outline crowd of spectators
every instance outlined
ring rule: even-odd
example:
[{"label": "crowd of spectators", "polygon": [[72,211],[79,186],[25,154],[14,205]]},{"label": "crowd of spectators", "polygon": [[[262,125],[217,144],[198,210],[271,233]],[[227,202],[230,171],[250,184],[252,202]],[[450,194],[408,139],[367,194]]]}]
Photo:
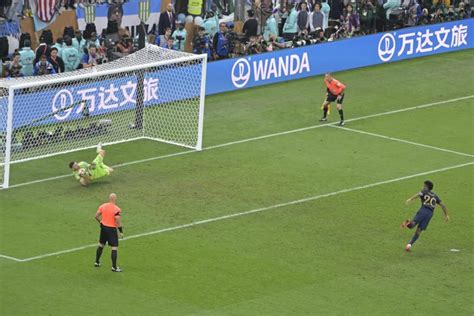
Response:
[{"label": "crowd of spectators", "polygon": [[[240,31],[236,32],[234,22],[220,22],[220,15],[213,12],[207,12],[199,24],[190,44],[193,52],[197,54],[207,54],[209,60],[219,60],[244,55],[250,55],[303,45],[313,44],[410,26],[428,24],[463,19],[471,17],[471,0],[304,0],[300,2],[289,2],[281,1],[279,6],[271,5],[267,8],[255,7],[247,11],[247,18]],[[39,39],[39,45],[33,51],[30,37],[21,42],[21,46],[2,67],[2,76],[11,78],[24,76],[56,74],[94,66],[129,54],[137,49],[137,39],[131,37],[128,29],[118,29],[111,24],[98,36],[96,31],[87,30],[83,32],[65,27],[63,36],[52,43],[52,38],[43,34]],[[172,5],[168,5],[167,9],[162,13],[151,43],[167,49],[186,51],[187,32],[184,23],[175,13]]]},{"label": "crowd of spectators", "polygon": [[[273,51],[279,49],[318,43],[391,30],[418,25],[423,25],[470,18],[471,14],[471,0],[324,0],[305,0],[298,2],[280,2],[280,5],[263,9],[255,7],[247,11],[247,18],[240,33],[234,32],[234,23],[221,23],[216,31],[204,24],[193,40],[193,49],[195,53],[207,53],[210,59],[217,60],[239,56]],[[213,17],[211,12],[205,21],[209,21]]]},{"label": "crowd of spectators", "polygon": [[[39,44],[34,51],[31,45],[31,40],[27,39],[22,42],[20,48],[13,53],[11,60],[6,62],[3,66],[3,76],[10,78],[29,76],[37,76],[51,74],[57,74],[84,68],[89,68],[107,61],[107,52],[110,48],[107,47],[105,39],[99,40],[95,31],[89,34],[85,39],[82,32],[77,29],[74,33],[57,39],[55,43],[49,42],[47,37],[43,35],[39,37]],[[120,40],[116,45],[116,51],[125,50],[124,45],[124,40]],[[121,38],[126,39],[126,34]]]}]

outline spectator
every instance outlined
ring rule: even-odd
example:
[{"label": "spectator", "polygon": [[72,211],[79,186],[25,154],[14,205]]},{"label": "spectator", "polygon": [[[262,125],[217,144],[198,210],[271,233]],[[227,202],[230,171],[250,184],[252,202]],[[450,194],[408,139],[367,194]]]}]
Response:
[{"label": "spectator", "polygon": [[95,45],[97,49],[98,48],[100,47],[100,42],[98,38],[97,39],[97,34],[94,32],[93,31],[90,35],[89,39],[86,40],[86,42],[85,47],[88,49],[91,45]]},{"label": "spectator", "polygon": [[419,20],[418,24],[420,25],[424,25],[431,24],[431,15],[429,13],[428,9],[424,8],[422,11],[422,14]]},{"label": "spectator", "polygon": [[[421,16],[422,12],[422,8],[418,4],[416,0],[409,0],[409,1],[406,7],[408,16],[407,19],[406,26],[413,26],[417,25],[419,17]],[[438,16],[444,20],[442,10],[438,10],[439,13],[442,13]]]},{"label": "spectator", "polygon": [[269,35],[269,39],[266,44],[265,51],[270,52],[280,49],[282,49],[286,47],[285,45],[285,41],[282,37],[278,37],[276,34],[270,33]]},{"label": "spectator", "polygon": [[397,8],[401,6],[401,1],[399,0],[388,0],[384,5],[383,3],[383,7],[386,11],[386,19],[388,20],[390,19],[390,15],[393,10],[393,9]]},{"label": "spectator", "polygon": [[173,4],[169,3],[167,7],[166,11],[162,12],[160,15],[158,23],[158,35],[164,35],[166,31],[166,29],[170,28],[172,33],[176,28],[176,16],[174,12]]},{"label": "spectator", "polygon": [[75,33],[75,38],[72,39],[72,44],[74,48],[78,51],[79,55],[79,59],[83,59],[82,58],[85,54],[86,40],[83,38],[82,33],[80,30],[76,30]]},{"label": "spectator", "polygon": [[61,56],[62,54],[62,50],[64,46],[64,43],[63,39],[64,38],[58,37],[55,44],[51,46],[53,47],[50,48],[56,48],[57,50],[58,55]]},{"label": "spectator", "polygon": [[20,58],[21,58],[20,54],[17,52],[15,52],[12,57],[12,61],[6,64],[5,71],[5,76],[8,78],[15,78],[22,77],[23,75],[21,69],[22,71],[22,66],[20,62]]},{"label": "spectator", "polygon": [[226,35],[228,46],[229,53],[229,57],[234,57],[234,53],[236,45],[236,44],[238,41],[238,35],[235,31],[234,28],[235,26],[233,22],[227,22],[226,24],[227,30]]},{"label": "spectator", "polygon": [[352,5],[348,4],[344,10],[343,16],[342,14],[341,17],[341,22],[345,30],[347,36],[351,37],[354,33],[359,31],[360,24],[359,17],[356,11],[354,11]]},{"label": "spectator", "polygon": [[[471,12],[468,13],[466,9],[466,3],[461,1],[458,5],[457,13],[458,19],[465,19],[470,17]],[[469,5],[468,5],[469,11],[471,10]]]},{"label": "spectator", "polygon": [[255,17],[254,12],[253,10],[249,10],[247,11],[249,19],[244,23],[242,31],[245,35],[245,37],[248,41],[252,36],[257,36],[258,28],[258,23]]},{"label": "spectator", "polygon": [[219,24],[219,30],[220,31],[215,34],[213,39],[214,57],[215,60],[227,59],[229,56],[229,48],[228,39],[226,35],[227,31],[227,26],[223,22]]},{"label": "spectator", "polygon": [[213,12],[209,12],[206,14],[206,18],[201,25],[205,30],[205,32],[211,39],[214,35],[218,30],[219,20],[217,16],[215,16]]},{"label": "spectator", "polygon": [[50,48],[46,42],[46,39],[42,34],[39,39],[39,41],[40,43],[36,49],[35,53],[35,57],[34,64],[35,64],[39,61],[41,56],[44,55],[49,56],[50,54]]},{"label": "spectator", "polygon": [[72,39],[68,36],[67,35],[64,39],[66,47],[64,49],[63,47],[61,58],[62,58],[64,63],[65,71],[66,72],[72,71],[77,69],[79,65],[81,60],[79,56],[79,53],[75,47],[73,47],[72,43]]},{"label": "spectator", "polygon": [[101,59],[101,63],[105,63],[108,61],[108,57],[107,54],[108,50],[105,39],[102,39],[99,41],[100,45],[97,49],[97,53],[99,56],[100,61]]},{"label": "spectator", "polygon": [[[119,1],[107,1],[110,3],[108,7],[107,14],[107,18],[108,22],[114,22],[116,23],[111,24],[115,26],[110,29],[109,28],[110,33],[114,33],[120,29],[124,13],[123,10],[123,5],[119,3],[118,5],[117,2],[121,2]],[[126,1],[122,1],[121,0],[122,3]],[[106,1],[102,1],[102,3],[104,2]]]},{"label": "spectator", "polygon": [[278,34],[278,28],[276,20],[274,14],[273,14],[269,16],[266,21],[264,31],[264,37],[267,42],[270,38],[270,34]]},{"label": "spectator", "polygon": [[313,12],[310,18],[310,28],[311,32],[313,32],[317,29],[323,29],[323,24],[324,16],[322,12],[321,11],[321,4],[319,3],[315,3],[313,8],[314,8]]},{"label": "spectator", "polygon": [[297,15],[297,19],[298,31],[299,33],[304,32],[308,30],[309,20],[309,16],[307,8],[307,4],[306,2],[302,2],[300,5],[300,10]]},{"label": "spectator", "polygon": [[329,14],[329,18],[335,20],[339,20],[341,15],[343,14],[344,7],[344,3],[343,0],[329,0],[330,7],[331,9]]},{"label": "spectator", "polygon": [[298,14],[293,4],[289,4],[289,6],[290,12],[283,28],[283,37],[287,40],[292,40],[297,33],[298,32],[297,17]]},{"label": "spectator", "polygon": [[471,1],[469,0],[464,0],[465,5],[464,7],[466,14],[466,18],[471,18],[472,16],[472,10]]},{"label": "spectator", "polygon": [[257,54],[261,53],[261,46],[258,40],[258,37],[256,36],[251,36],[248,44],[245,50],[246,54],[249,55]]},{"label": "spectator", "polygon": [[47,75],[56,73],[51,63],[47,61],[47,57],[46,55],[42,55],[40,58],[39,62],[36,63],[34,69],[34,75],[37,76]]},{"label": "spectator", "polygon": [[171,50],[175,50],[174,45],[174,41],[173,37],[169,37],[167,40],[167,44],[165,48]]},{"label": "spectator", "polygon": [[[454,6],[450,5],[447,10],[446,14],[445,15],[445,21],[453,21],[457,19],[457,16],[455,11]],[[419,18],[420,19],[421,15]]]},{"label": "spectator", "polygon": [[331,9],[329,4],[328,4],[327,0],[323,0],[321,4],[321,11],[324,17],[323,20],[323,30],[324,30],[329,27],[328,26],[329,17]]},{"label": "spectator", "polygon": [[51,54],[49,60],[48,60],[51,64],[54,69],[55,73],[60,74],[58,73],[62,73],[66,70],[65,69],[64,63],[61,57],[59,57],[59,51],[56,47],[52,47],[51,50]]},{"label": "spectator", "polygon": [[99,64],[98,56],[97,53],[97,49],[95,45],[93,44],[89,45],[88,54],[84,55],[81,62],[83,68],[91,68]]},{"label": "spectator", "polygon": [[210,41],[209,37],[205,34],[205,28],[201,26],[202,27],[199,27],[198,31],[193,40],[193,53],[196,54],[206,54],[208,55],[208,59],[211,58]]},{"label": "spectator", "polygon": [[289,14],[285,3],[283,5],[279,11],[279,21],[278,28],[279,26],[278,33],[279,34],[283,34],[283,29]]},{"label": "spectator", "polygon": [[359,12],[361,28],[362,32],[366,34],[371,33],[375,26],[375,7],[371,0],[362,0],[359,6]]},{"label": "spectator", "polygon": [[32,76],[33,74],[33,69],[35,57],[35,53],[32,51],[31,46],[31,41],[27,38],[24,42],[24,47],[19,51],[20,57],[20,62],[22,66],[21,71],[23,76]]},{"label": "spectator", "polygon": [[120,41],[117,43],[116,48],[118,52],[124,55],[127,55],[133,52],[133,42],[132,40],[127,33],[125,33],[120,37]]},{"label": "spectator", "polygon": [[325,34],[324,30],[322,29],[316,29],[315,32],[315,38],[317,41],[317,43],[325,42],[326,41]]},{"label": "spectator", "polygon": [[179,21],[176,22],[177,28],[174,32],[173,32],[171,37],[174,39],[174,50],[183,51],[184,51],[186,46],[187,32],[185,28],[183,23]]},{"label": "spectator", "polygon": [[164,34],[157,37],[155,43],[158,46],[164,48],[166,48],[168,43],[168,40],[171,36],[172,32],[171,28],[167,27]]}]

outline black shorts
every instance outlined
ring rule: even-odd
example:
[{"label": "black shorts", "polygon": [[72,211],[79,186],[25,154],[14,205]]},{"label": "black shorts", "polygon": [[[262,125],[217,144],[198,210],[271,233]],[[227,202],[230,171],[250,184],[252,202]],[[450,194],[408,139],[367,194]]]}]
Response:
[{"label": "black shorts", "polygon": [[104,245],[107,243],[112,247],[118,247],[119,242],[117,241],[119,240],[117,230],[116,228],[112,227],[105,226],[101,224],[100,236],[99,243]]},{"label": "black shorts", "polygon": [[[326,99],[327,102],[332,102],[336,101],[338,97],[337,95],[334,95],[331,93],[329,91]],[[337,104],[342,104],[344,99],[344,94],[343,92],[340,96],[340,98],[337,102]]]}]

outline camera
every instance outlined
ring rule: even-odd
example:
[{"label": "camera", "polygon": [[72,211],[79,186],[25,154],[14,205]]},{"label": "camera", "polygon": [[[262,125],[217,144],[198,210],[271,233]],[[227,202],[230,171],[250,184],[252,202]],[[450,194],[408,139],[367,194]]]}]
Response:
[{"label": "camera", "polygon": [[314,34],[309,34],[305,36],[300,35],[295,37],[292,42],[292,47],[299,47],[309,45],[317,44],[319,41],[318,39],[314,37]]}]

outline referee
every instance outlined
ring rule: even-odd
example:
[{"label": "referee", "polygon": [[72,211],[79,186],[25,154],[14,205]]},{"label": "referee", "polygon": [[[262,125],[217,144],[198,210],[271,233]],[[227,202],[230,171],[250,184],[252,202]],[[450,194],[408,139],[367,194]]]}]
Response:
[{"label": "referee", "polygon": [[105,245],[107,242],[112,249],[111,255],[112,265],[112,272],[123,272],[117,265],[118,237],[118,232],[120,233],[120,237],[123,238],[123,231],[121,223],[121,209],[116,204],[117,196],[114,192],[109,195],[109,201],[101,205],[100,206],[94,218],[100,223],[100,235],[99,244],[96,253],[95,267],[100,267],[100,259]]},{"label": "referee", "polygon": [[344,94],[346,86],[339,81],[333,78],[333,76],[329,73],[325,74],[324,82],[327,88],[327,96],[322,106],[323,112],[323,116],[319,121],[327,121],[327,115],[329,111],[329,107],[332,102],[336,101],[336,105],[340,116],[339,126],[344,126],[344,119],[343,106]]}]

